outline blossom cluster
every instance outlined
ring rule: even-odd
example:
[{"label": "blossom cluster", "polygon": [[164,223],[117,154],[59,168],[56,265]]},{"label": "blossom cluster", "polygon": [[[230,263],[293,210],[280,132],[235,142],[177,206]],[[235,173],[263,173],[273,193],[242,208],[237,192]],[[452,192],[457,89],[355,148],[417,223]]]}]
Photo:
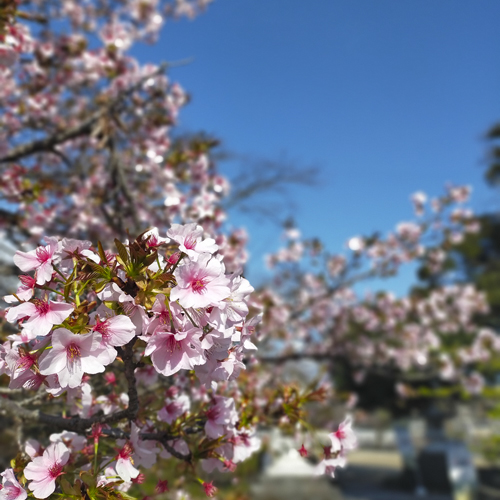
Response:
[{"label": "blossom cluster", "polygon": [[[145,40],[153,43],[168,17],[194,16],[209,4],[211,0],[129,0],[121,2],[89,2],[63,1],[47,2],[32,0],[19,6],[0,38],[0,105],[2,109],[0,141],[0,197],[19,214],[13,228],[10,217],[0,218],[0,225],[21,242],[27,237],[36,244],[43,234],[62,234],[68,237],[97,240],[111,244],[115,236],[125,237],[127,228],[138,233],[144,227],[155,225],[165,230],[174,222],[203,222],[205,229],[220,225],[225,216],[216,206],[228,188],[227,182],[213,170],[208,153],[214,142],[206,140],[190,141],[172,140],[171,132],[180,110],[188,100],[186,92],[165,74],[169,64],[142,64],[129,53],[135,43]],[[44,29],[34,29],[32,24],[20,20],[24,18],[44,22]]]},{"label": "blossom cluster", "polygon": [[[388,292],[370,293],[360,298],[356,284],[369,279],[393,276],[406,263],[418,264],[430,277],[442,270],[454,248],[469,233],[476,233],[479,229],[478,221],[464,204],[471,193],[468,186],[449,186],[445,194],[428,202],[428,197],[420,191],[412,196],[417,220],[397,224],[395,231],[386,236],[354,237],[347,242],[347,254],[330,255],[318,240],[302,240],[299,231],[293,228],[285,230],[286,246],[267,258],[275,273],[275,286],[259,290],[254,299],[264,307],[264,322],[260,332],[261,338],[268,346],[263,361],[278,363],[305,358],[328,363],[333,367],[343,359],[347,360],[358,385],[371,370],[398,373],[401,379],[419,374],[440,379],[443,383],[455,385],[475,394],[481,391],[485,381],[476,368],[495,357],[498,347],[496,334],[476,321],[477,317],[488,312],[487,297],[470,283],[439,284],[424,293],[419,290],[399,298]],[[404,384],[398,384],[399,395],[409,395],[412,391]],[[275,341],[277,332],[280,336],[280,344]]]},{"label": "blossom cluster", "polygon": [[[247,280],[236,272],[228,273],[214,239],[206,237],[201,226],[173,224],[164,237],[154,228],[125,245],[116,240],[117,253],[105,251],[100,243],[96,249],[86,240],[46,238],[47,244],[27,252],[17,251],[14,260],[23,273],[17,293],[4,298],[12,304],[5,316],[7,321],[19,327],[0,347],[0,372],[10,376],[9,388],[39,391],[68,406],[75,417],[54,419],[64,432],[50,439],[52,444],[46,448],[31,439],[24,452],[32,460],[18,466],[35,498],[46,498],[52,494],[61,475],[80,475],[86,488],[126,490],[135,481],[140,481],[140,467],[150,468],[160,458],[174,457],[192,463],[200,459],[204,470],[231,470],[261,446],[254,426],[242,425],[234,397],[223,395],[245,367],[244,360],[247,353],[257,349],[251,338],[260,316],[248,319],[248,298],[253,289]],[[147,398],[136,387],[154,385],[165,388],[165,399],[152,405],[153,412],[143,406]],[[12,498],[22,498],[26,493],[10,469],[4,473],[4,491],[17,492]],[[92,479],[84,479],[77,455],[89,457],[95,463]],[[115,439],[118,447],[109,455],[109,445],[96,446],[104,439]],[[122,393],[117,375],[121,371],[125,376],[127,391]],[[92,427],[96,449],[88,442],[84,431]],[[66,482],[57,484],[68,494]]]}]

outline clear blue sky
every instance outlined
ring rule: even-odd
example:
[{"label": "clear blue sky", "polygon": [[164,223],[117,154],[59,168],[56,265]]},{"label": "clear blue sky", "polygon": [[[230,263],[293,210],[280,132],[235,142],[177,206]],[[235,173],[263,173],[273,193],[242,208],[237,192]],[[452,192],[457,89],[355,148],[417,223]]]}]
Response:
[{"label": "clear blue sky", "polygon": [[[473,205],[480,212],[496,207],[498,194],[485,188],[482,178],[486,146],[481,136],[500,116],[500,2],[496,0],[342,0],[216,0],[205,14],[193,21],[170,22],[165,27],[159,44],[135,50],[143,62],[195,58],[190,65],[173,69],[170,75],[192,94],[192,103],[180,113],[180,126],[186,130],[204,130],[220,138],[228,150],[257,157],[278,158],[283,154],[300,164],[316,164],[321,168],[321,183],[317,188],[293,189],[291,193],[296,202],[295,219],[306,236],[320,235],[332,251],[341,250],[349,236],[392,229],[397,222],[412,217],[408,195],[417,190],[440,195],[446,182],[471,184],[474,188]],[[276,227],[245,220],[252,237],[250,274],[258,277],[266,246],[276,247],[279,240]],[[392,284],[401,293],[408,282],[403,279]]]}]

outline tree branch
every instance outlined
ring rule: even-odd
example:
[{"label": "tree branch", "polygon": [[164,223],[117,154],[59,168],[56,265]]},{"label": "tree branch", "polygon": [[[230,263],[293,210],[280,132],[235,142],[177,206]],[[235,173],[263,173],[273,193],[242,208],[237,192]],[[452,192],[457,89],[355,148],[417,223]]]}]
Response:
[{"label": "tree branch", "polygon": [[24,421],[30,421],[48,425],[63,430],[67,430],[82,433],[91,428],[94,423],[107,424],[114,423],[123,420],[127,420],[132,421],[136,419],[139,409],[139,400],[136,385],[135,371],[136,365],[133,359],[134,352],[133,349],[136,339],[134,337],[121,351],[121,356],[124,363],[124,371],[128,386],[129,404],[127,408],[109,415],[98,415],[88,418],[82,418],[79,416],[66,417],[48,414],[44,413],[39,410],[32,410],[24,408],[22,404],[8,399],[0,397],[0,410]]},{"label": "tree branch", "polygon": [[86,119],[74,126],[55,133],[45,138],[33,141],[29,143],[18,146],[13,149],[0,159],[0,163],[4,163],[18,160],[21,158],[40,152],[53,152],[57,145],[59,145],[67,141],[92,132],[95,123],[112,111],[127,97],[136,90],[141,87],[144,82],[153,77],[165,72],[169,64],[163,63],[153,72],[140,79],[133,85],[119,94],[110,102],[101,109],[93,113]]}]

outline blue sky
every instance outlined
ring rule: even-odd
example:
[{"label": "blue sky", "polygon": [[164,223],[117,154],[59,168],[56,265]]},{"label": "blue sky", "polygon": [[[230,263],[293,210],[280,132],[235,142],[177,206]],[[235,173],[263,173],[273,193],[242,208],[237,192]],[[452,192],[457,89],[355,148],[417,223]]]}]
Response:
[{"label": "blue sky", "polygon": [[[143,62],[194,58],[191,64],[173,69],[170,75],[192,94],[192,103],[180,113],[180,127],[185,130],[204,130],[220,138],[227,150],[251,157],[277,159],[284,156],[300,165],[316,164],[320,169],[320,184],[314,188],[294,188],[289,192],[295,203],[293,215],[305,236],[321,236],[332,252],[341,250],[349,236],[392,229],[398,221],[412,218],[409,195],[419,189],[438,196],[447,182],[473,185],[473,207],[479,212],[496,208],[498,194],[485,187],[482,178],[486,148],[482,135],[500,116],[500,29],[500,2],[493,0],[466,1],[462,0],[348,0],[216,0],[206,13],[193,21],[169,22],[158,44],[134,50]],[[261,274],[263,252],[279,243],[278,232],[274,226],[235,215],[232,222],[246,224],[252,237],[250,275],[257,279]],[[411,277],[410,270],[390,285],[398,292],[404,291]]]}]

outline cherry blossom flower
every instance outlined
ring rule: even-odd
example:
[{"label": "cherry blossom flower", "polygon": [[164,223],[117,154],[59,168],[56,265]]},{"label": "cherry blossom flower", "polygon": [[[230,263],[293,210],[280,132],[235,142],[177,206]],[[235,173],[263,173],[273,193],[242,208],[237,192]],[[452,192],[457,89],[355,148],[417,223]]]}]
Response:
[{"label": "cherry blossom flower", "polygon": [[24,471],[25,477],[31,481],[28,487],[33,493],[36,498],[45,499],[55,491],[55,482],[58,477],[63,474],[63,467],[68,461],[70,456],[70,452],[63,443],[54,443],[47,448],[41,457],[35,457],[26,467]]},{"label": "cherry blossom flower", "polygon": [[143,239],[147,239],[147,246],[151,248],[155,248],[170,241],[170,239],[159,236],[159,231],[157,227],[153,227],[153,228],[147,231],[143,235]]},{"label": "cherry blossom flower", "polygon": [[64,238],[60,245],[61,260],[59,265],[62,271],[67,272],[73,268],[73,259],[75,258],[80,259],[85,257],[96,263],[99,263],[99,256],[94,252],[90,250],[92,245],[90,241]]},{"label": "cherry blossom flower", "polygon": [[108,317],[103,322],[97,315],[95,324],[91,329],[101,335],[101,341],[102,353],[99,359],[105,365],[112,363],[116,357],[116,350],[112,347],[119,347],[126,344],[135,337],[136,327],[128,316],[122,315]]},{"label": "cherry blossom flower", "polygon": [[171,228],[167,231],[167,234],[171,239],[179,244],[179,249],[183,252],[188,255],[191,261],[197,261],[200,255],[204,253],[213,254],[218,250],[218,246],[213,238],[202,239],[203,235],[203,228],[195,223],[183,225],[177,224],[172,224]]},{"label": "cherry blossom flower", "polygon": [[332,452],[352,450],[357,447],[357,439],[355,434],[352,428],[352,419],[348,416],[343,422],[339,424],[338,430],[333,433],[330,433],[329,436],[332,442]]},{"label": "cherry blossom flower", "polygon": [[160,494],[169,491],[168,482],[168,480],[158,480],[158,482],[155,488],[155,492],[158,494]]},{"label": "cherry blossom flower", "polygon": [[[134,423],[132,423],[129,443],[133,451],[132,459],[133,465],[142,466],[149,469],[155,464],[159,450],[155,441],[147,440],[142,440],[140,436],[140,432],[145,430],[140,428]],[[116,442],[120,445],[120,440]]]},{"label": "cherry blossom flower", "polygon": [[20,485],[15,476],[13,469],[9,468],[0,474],[2,477],[2,488],[0,491],[0,500],[25,500],[27,497],[27,493],[24,488]]},{"label": "cherry blossom flower", "polygon": [[24,301],[29,301],[33,295],[36,282],[35,278],[28,275],[20,275],[19,279],[21,283],[16,292],[16,298],[14,295],[10,295],[3,297],[4,301],[8,303],[12,303],[19,300]]},{"label": "cherry blossom flower", "polygon": [[207,420],[205,424],[205,431],[208,436],[214,439],[216,439],[226,434],[233,429],[238,419],[233,398],[227,398],[220,396],[214,396],[213,403],[206,412],[206,416]]},{"label": "cherry blossom flower", "polygon": [[145,355],[150,355],[154,366],[157,371],[165,376],[169,376],[177,372],[182,369],[192,370],[195,365],[203,364],[204,358],[202,349],[198,339],[202,332],[199,328],[191,327],[184,331],[177,331],[175,334],[167,331],[158,331],[149,339],[145,351]]},{"label": "cherry blossom flower", "polygon": [[155,329],[159,326],[165,327],[169,328],[172,317],[170,312],[166,305],[166,298],[164,294],[158,294],[152,307],[151,311],[154,315],[154,318],[150,322],[148,326],[147,333],[154,333]]},{"label": "cherry blossom flower", "polygon": [[25,444],[24,452],[33,460],[35,457],[43,455],[44,449],[40,443],[35,439],[28,439]]},{"label": "cherry blossom flower", "polygon": [[12,323],[25,317],[29,318],[23,324],[23,330],[27,331],[30,339],[40,336],[44,336],[48,334],[54,325],[60,324],[73,312],[74,308],[72,305],[63,302],[47,301],[39,299],[33,299],[32,301],[23,303],[8,310],[6,317],[7,321]]},{"label": "cherry blossom flower", "polygon": [[206,307],[212,305],[216,306],[221,301],[230,296],[229,282],[228,278],[223,274],[223,268],[219,261],[215,259],[209,254],[202,254],[196,262],[189,262],[179,268],[174,272],[177,282],[177,286],[172,289],[170,297],[172,301],[178,300],[181,306],[186,308],[195,307],[193,308]]},{"label": "cherry blossom flower", "polygon": [[77,433],[69,431],[64,431],[60,433],[55,433],[50,435],[49,439],[51,443],[57,443],[62,442],[69,449],[73,451],[81,451],[85,447],[87,440],[84,436],[78,435]]},{"label": "cherry blossom flower", "polygon": [[87,334],[79,335],[75,334],[64,328],[59,328],[52,333],[52,349],[44,352],[40,358],[39,363],[40,373],[44,375],[58,374],[59,383],[62,388],[68,387],[73,388],[77,387],[81,384],[84,373],[94,374],[104,372],[104,365],[97,359],[101,351],[99,348],[100,342],[100,336],[91,332]]},{"label": "cherry blossom flower", "polygon": [[46,238],[48,244],[47,246],[39,247],[34,250],[27,252],[17,251],[14,257],[15,264],[24,272],[36,270],[36,283],[41,286],[47,282],[51,281],[54,270],[52,264],[53,262],[58,256],[57,252],[59,245],[57,238],[53,237],[51,238]]},{"label": "cherry blossom flower", "polygon": [[420,216],[423,214],[424,210],[425,203],[426,203],[428,199],[427,195],[423,192],[421,191],[417,191],[411,195],[411,200],[414,206],[415,215]]},{"label": "cherry blossom flower", "polygon": [[166,422],[171,425],[176,419],[185,413],[190,410],[190,398],[186,395],[179,395],[176,399],[172,400],[168,398],[166,399],[165,404],[162,408],[158,413],[158,419]]},{"label": "cherry blossom flower", "polygon": [[139,476],[140,471],[134,467],[132,459],[133,450],[130,443],[126,443],[120,450],[116,458],[116,463],[115,468],[117,473],[123,481],[129,482],[133,479]]},{"label": "cherry blossom flower", "polygon": [[227,441],[233,445],[232,456],[232,461],[236,463],[242,462],[251,456],[255,452],[259,450],[261,446],[261,439],[257,437],[255,428],[241,428]]}]

